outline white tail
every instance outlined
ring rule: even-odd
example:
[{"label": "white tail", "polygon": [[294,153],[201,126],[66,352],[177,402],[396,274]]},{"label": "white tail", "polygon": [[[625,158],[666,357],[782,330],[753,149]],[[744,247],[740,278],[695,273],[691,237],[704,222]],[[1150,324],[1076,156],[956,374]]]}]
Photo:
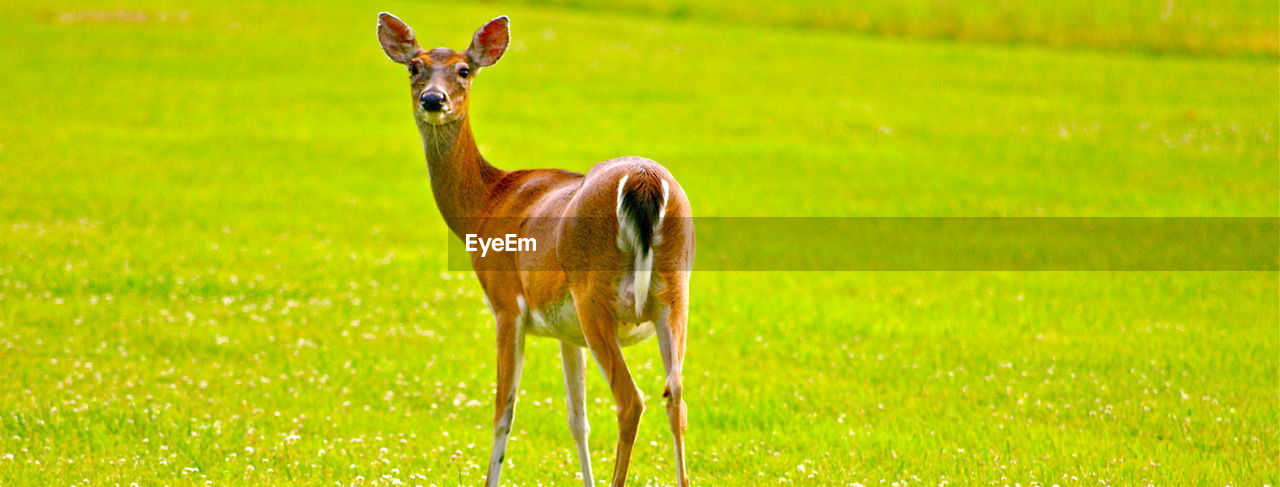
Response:
[{"label": "white tail", "polygon": [[642,252],[637,252],[636,256],[634,281],[635,289],[635,311],[638,316],[642,314],[644,306],[647,302],[651,280],[653,256],[652,249],[646,249]]},{"label": "white tail", "polygon": [[[659,236],[658,231],[662,224],[669,192],[668,181],[647,173],[639,173],[639,177],[628,187],[631,175],[624,175],[619,181],[617,193],[616,215],[618,220],[618,245],[620,250],[633,252],[634,256],[633,268],[634,308],[637,316],[642,315],[652,283],[653,248]],[[654,187],[653,182],[657,182],[661,189],[661,196],[649,190]]]}]

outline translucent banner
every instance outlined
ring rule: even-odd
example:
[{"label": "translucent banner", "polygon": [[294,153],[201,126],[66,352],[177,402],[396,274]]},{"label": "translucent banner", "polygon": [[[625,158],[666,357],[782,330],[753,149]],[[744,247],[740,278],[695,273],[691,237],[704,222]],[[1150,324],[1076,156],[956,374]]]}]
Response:
[{"label": "translucent banner", "polygon": [[[1280,217],[1065,218],[979,217],[758,218],[710,217],[691,219],[696,233],[696,255],[691,268],[696,271],[1277,271],[1280,267]],[[586,225],[612,232],[614,219],[558,218],[481,218],[468,221],[474,233],[449,239],[448,269],[453,270],[556,270],[587,271],[604,269],[578,269],[538,252],[555,254],[557,229],[567,225]]]}]

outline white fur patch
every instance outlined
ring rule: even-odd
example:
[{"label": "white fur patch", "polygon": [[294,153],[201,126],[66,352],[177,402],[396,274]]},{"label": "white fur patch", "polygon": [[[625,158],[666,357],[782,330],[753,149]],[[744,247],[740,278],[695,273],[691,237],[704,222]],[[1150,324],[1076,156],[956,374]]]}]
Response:
[{"label": "white fur patch", "polygon": [[587,346],[572,298],[567,294],[560,299],[540,309],[530,310],[531,319],[529,325],[528,332],[535,335],[554,338],[583,347]]}]

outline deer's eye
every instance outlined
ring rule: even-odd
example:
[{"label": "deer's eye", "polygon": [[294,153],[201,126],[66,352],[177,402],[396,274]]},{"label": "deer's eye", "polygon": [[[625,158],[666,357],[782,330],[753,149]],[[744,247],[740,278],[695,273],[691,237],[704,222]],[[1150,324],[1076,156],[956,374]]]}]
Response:
[{"label": "deer's eye", "polygon": [[460,68],[458,72],[458,76],[462,78],[466,78],[469,76],[470,72],[469,68],[464,67]]},{"label": "deer's eye", "polygon": [[410,71],[411,76],[415,76],[419,74],[420,70],[420,67],[416,64],[410,64],[408,67],[409,73]]}]

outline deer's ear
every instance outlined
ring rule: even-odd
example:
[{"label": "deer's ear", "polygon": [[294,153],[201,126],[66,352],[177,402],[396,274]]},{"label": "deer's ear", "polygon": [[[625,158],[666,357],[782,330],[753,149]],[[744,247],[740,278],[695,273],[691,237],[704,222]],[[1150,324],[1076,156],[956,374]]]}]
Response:
[{"label": "deer's ear", "polygon": [[378,37],[382,47],[389,58],[397,63],[406,64],[422,51],[415,39],[412,29],[405,23],[389,13],[384,12],[379,15]]},{"label": "deer's ear", "polygon": [[490,21],[474,33],[473,40],[465,53],[472,64],[479,67],[486,67],[492,65],[498,61],[509,45],[509,19],[505,16],[500,16]]}]

